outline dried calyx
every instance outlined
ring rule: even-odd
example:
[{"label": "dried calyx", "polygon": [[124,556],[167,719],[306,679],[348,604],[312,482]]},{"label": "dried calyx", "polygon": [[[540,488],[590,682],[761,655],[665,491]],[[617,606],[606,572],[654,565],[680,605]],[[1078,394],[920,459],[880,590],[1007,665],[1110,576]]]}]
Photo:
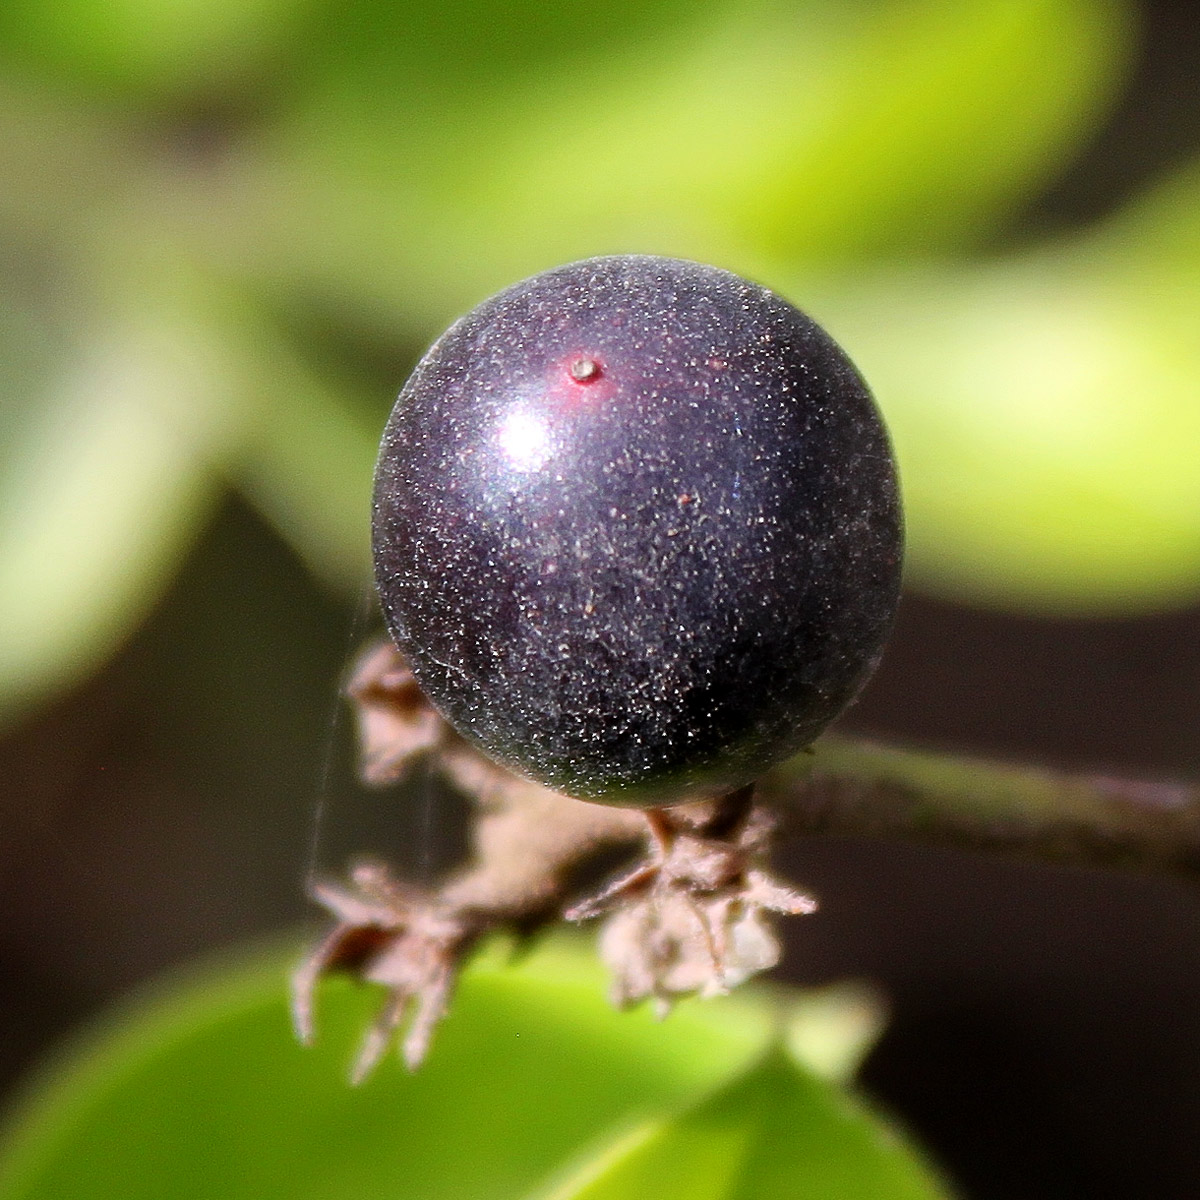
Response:
[{"label": "dried calyx", "polygon": [[[612,999],[622,1007],[648,998],[663,1013],[679,995],[721,993],[775,964],[781,951],[771,926],[775,914],[813,912],[816,902],[774,880],[763,866],[773,819],[746,787],[725,798],[647,812],[579,802],[512,774],[490,761],[457,735],[424,698],[392,644],[383,642],[362,654],[346,690],[358,716],[361,774],[369,784],[399,783],[418,762],[426,762],[476,802],[471,860],[429,891],[400,882],[382,863],[361,862],[343,883],[319,882],[312,897],[334,916],[334,925],[293,977],[293,1015],[298,1034],[307,1043],[314,1035],[314,992],[323,974],[341,969],[384,989],[385,999],[361,1046],[351,1077],[356,1083],[366,1077],[399,1037],[405,1064],[414,1069],[425,1057],[434,1030],[450,1001],[456,974],[480,936],[504,929],[524,936],[550,921],[604,918],[600,952],[613,974]],[[642,860],[596,896],[569,903],[568,880],[579,866],[602,850],[645,843]]]}]

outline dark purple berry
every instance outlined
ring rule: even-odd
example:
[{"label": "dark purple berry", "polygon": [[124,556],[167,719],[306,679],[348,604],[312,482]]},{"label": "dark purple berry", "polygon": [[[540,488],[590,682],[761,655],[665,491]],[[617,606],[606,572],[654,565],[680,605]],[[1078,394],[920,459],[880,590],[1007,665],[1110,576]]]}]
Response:
[{"label": "dark purple berry", "polygon": [[657,257],[623,256],[572,263],[519,283],[482,304],[448,330],[424,357],[401,394],[384,433],[375,486],[373,535],[377,584],[387,625],[430,699],[463,735],[519,773],[580,798],[640,806],[664,805],[735,789],[811,742],[851,700],[877,662],[897,601],[903,536],[893,459],[882,423],[861,377],[836,344],[814,323],[774,293],[713,267]]}]

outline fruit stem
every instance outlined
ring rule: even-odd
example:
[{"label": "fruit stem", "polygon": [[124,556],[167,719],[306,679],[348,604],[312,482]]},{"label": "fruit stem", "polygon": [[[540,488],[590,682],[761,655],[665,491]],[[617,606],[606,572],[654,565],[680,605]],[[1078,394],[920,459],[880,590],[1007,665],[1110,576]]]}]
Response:
[{"label": "fruit stem", "polygon": [[811,753],[775,769],[759,782],[759,799],[786,813],[789,832],[837,834],[1004,852],[1031,858],[1200,875],[1200,784],[1142,781],[917,751],[846,737],[823,737]]}]

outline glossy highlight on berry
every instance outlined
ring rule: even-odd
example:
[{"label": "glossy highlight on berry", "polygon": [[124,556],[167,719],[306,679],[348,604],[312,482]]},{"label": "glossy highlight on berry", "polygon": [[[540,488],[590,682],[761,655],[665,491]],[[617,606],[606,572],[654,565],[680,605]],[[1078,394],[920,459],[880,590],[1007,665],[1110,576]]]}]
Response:
[{"label": "glossy highlight on berry", "polygon": [[385,429],[375,481],[373,537],[376,580],[385,622],[430,700],[463,735],[513,770],[583,800],[652,807],[730,792],[809,743],[846,707],[876,665],[894,613],[900,578],[902,527],[893,456],[872,396],[845,354],[816,324],[774,293],[715,267],[649,256],[616,256],[569,264],[514,285],[461,318],[431,347],[404,388]]}]

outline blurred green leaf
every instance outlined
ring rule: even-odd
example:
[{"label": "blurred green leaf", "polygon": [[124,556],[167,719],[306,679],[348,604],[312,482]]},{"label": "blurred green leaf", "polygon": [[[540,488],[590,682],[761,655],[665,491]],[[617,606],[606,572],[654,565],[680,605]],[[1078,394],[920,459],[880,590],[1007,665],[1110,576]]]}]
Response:
[{"label": "blurred green leaf", "polygon": [[906,0],[856,7],[824,4],[746,5],[722,19],[710,16],[698,34],[654,63],[641,61],[638,84],[622,72],[561,100],[507,142],[514,160],[494,173],[501,186],[486,199],[542,239],[547,228],[578,245],[605,239],[609,248],[653,249],[771,267],[838,263],[870,255],[926,255],[970,245],[1061,162],[1107,107],[1123,70],[1127,38],[1122,9],[1097,0],[987,0],[957,7],[932,0]]},{"label": "blurred green leaf", "polygon": [[173,572],[179,555],[208,509],[212,488],[195,445],[164,419],[157,397],[163,388],[177,395],[179,377],[124,341],[95,347],[30,414],[8,452],[7,472],[0,484],[0,718],[87,673],[122,638]]},{"label": "blurred green leaf", "polygon": [[933,1200],[946,1194],[915,1155],[856,1103],[803,1071],[780,1050],[774,1050],[758,1065],[685,1114],[647,1124],[623,1136],[557,1186],[538,1196],[538,1200],[771,1200],[787,1200],[801,1194],[808,1200]]},{"label": "blurred green leaf", "polygon": [[179,1197],[270,1198],[408,1196],[429,1200],[508,1200],[526,1193],[577,1151],[640,1116],[674,1110],[717,1085],[761,1053],[774,1027],[770,1006],[748,998],[684,1004],[664,1023],[644,1011],[620,1014],[608,1007],[600,969],[578,946],[557,942],[510,968],[491,956],[470,969],[426,1065],[414,1076],[390,1058],[367,1084],[354,1090],[345,1083],[347,1064],[379,993],[336,979],[322,990],[318,1012],[319,1044],[309,1051],[297,1046],[290,1032],[284,986],[285,966],[276,955],[168,993],[113,1020],[100,1035],[50,1069],[13,1117],[0,1154],[0,1195],[4,1200]]},{"label": "blurred green leaf", "polygon": [[370,575],[370,495],[380,434],[356,415],[335,383],[316,375],[264,321],[253,339],[254,356],[246,368],[258,377],[258,407],[233,471],[233,480],[247,500],[273,525],[317,578],[344,595],[356,595]]},{"label": "blurred green leaf", "polygon": [[854,354],[885,410],[899,452],[908,516],[910,582],[919,587],[974,602],[1049,613],[1137,612],[1193,602],[1200,594],[1200,337],[1200,172],[1192,171],[1093,236],[986,267],[881,277],[821,303],[820,313]]},{"label": "blurred green leaf", "polygon": [[1026,197],[1061,170],[1112,104],[1129,65],[1131,12],[1116,0],[992,0],[962,5],[918,0],[883,7],[876,22],[851,46],[837,92],[818,132],[770,166],[755,191],[761,202],[743,205],[743,219],[762,234],[764,249],[780,261],[842,262],[849,258],[917,256],[974,246]]},{"label": "blurred green leaf", "polygon": [[105,308],[80,317],[69,346],[60,345],[36,382],[19,395],[0,482],[0,721],[12,718],[24,707],[88,675],[128,634],[170,578],[221,488],[219,468],[238,442],[246,415],[244,381],[237,375],[236,346],[226,334],[226,302],[203,280],[150,254],[139,273],[125,260],[126,274],[110,288],[97,283]]},{"label": "blurred green leaf", "polygon": [[339,979],[326,983],[319,999],[319,1044],[305,1051],[291,1038],[284,991],[285,965],[273,954],[177,984],[121,1014],[46,1069],[13,1113],[0,1146],[0,1199],[177,1197],[331,1198],[371,1195],[447,1200],[559,1196],[771,1197],[801,1180],[811,1196],[935,1197],[940,1194],[911,1151],[854,1100],[775,1050],[762,1059],[784,1020],[796,1029],[823,1027],[822,1044],[844,1063],[864,1047],[864,1013],[873,1007],[858,990],[803,994],[747,989],[735,997],[682,1003],[666,1022],[655,1021],[647,1009],[618,1014],[606,1001],[603,974],[582,941],[560,937],[512,965],[497,944],[471,967],[425,1067],[410,1076],[391,1058],[363,1088],[347,1087],[345,1070],[380,993]]},{"label": "blurred green leaf", "polygon": [[117,237],[90,263],[95,312],[78,312],[70,346],[50,346],[50,334],[16,309],[0,313],[0,368],[12,378],[0,430],[5,436],[0,461],[0,724],[89,674],[125,639],[161,593],[217,499],[232,483],[275,525],[317,577],[342,595],[357,596],[368,573],[369,493],[377,440],[335,384],[317,375],[257,305],[157,241],[150,226],[139,236]]},{"label": "blurred green leaf", "polygon": [[7,401],[0,405],[0,478],[10,471],[17,454],[17,447],[27,424],[32,397],[38,394],[54,362],[53,336],[44,317],[17,289],[0,287],[0,393]]},{"label": "blurred green leaf", "polygon": [[[449,106],[461,117],[477,109],[481,92],[496,85],[546,97],[547,84],[578,69],[580,55],[600,46],[614,55],[630,51],[678,21],[704,21],[690,0],[577,0],[570,4],[549,5],[540,0],[381,0],[325,0],[311,13],[303,43],[295,48],[293,68],[305,91],[336,103],[339,118],[363,119],[379,104],[391,113],[417,108],[431,113]],[[747,0],[714,0],[710,13],[745,4]],[[475,111],[490,126],[498,114]]]},{"label": "blurred green leaf", "polygon": [[[543,29],[522,26],[537,76],[483,70],[464,78],[462,61],[444,63],[441,87],[428,81],[439,43],[417,40],[367,57],[396,54],[393,87],[353,86],[348,75],[311,94],[280,122],[262,160],[248,161],[242,193],[255,199],[231,231],[238,259],[276,277],[316,285],[365,313],[431,328],[488,293],[544,266],[595,253],[638,250],[711,260],[765,279],[878,255],[939,254],[971,245],[1060,164],[1104,112],[1123,73],[1129,39],[1127,11],[1109,0],[990,0],[962,6],[915,0],[848,6],[825,0],[731,0],[681,15],[633,44],[598,19],[590,33],[555,40],[555,21]],[[488,32],[502,45],[516,36],[522,8],[496,14]],[[447,78],[460,84],[453,97],[443,96]]]},{"label": "blurred green leaf", "polygon": [[[877,390],[895,429],[909,499],[913,581],[969,600],[1054,611],[1134,610],[1190,600],[1200,591],[1193,476],[1196,222],[1193,187],[1090,239],[977,269],[950,265],[1061,165],[1103,114],[1126,67],[1131,13],[1119,0],[985,0],[957,7],[932,0],[724,0],[700,9],[681,0],[585,0],[578,4],[266,0],[245,4],[136,0],[19,0],[0,11],[0,58],[23,67],[3,84],[0,141],[12,168],[0,174],[0,213],[39,254],[47,250],[106,320],[81,319],[83,352],[23,412],[0,488],[0,707],[21,704],[78,679],[116,646],[162,588],[220,486],[236,485],[326,584],[357,589],[366,563],[367,498],[375,434],[358,415],[352,387],[256,307],[261,291],[296,289],[364,341],[407,349],[484,295],[537,269],[594,252],[640,250],[709,259],[779,286],[832,323]],[[86,92],[106,79],[144,107],[140,115]],[[204,95],[216,105],[210,130],[202,111],[158,106]],[[244,87],[272,103],[238,108]]]},{"label": "blurred green leaf", "polygon": [[802,1004],[797,1004],[786,1026],[785,1039],[789,1052],[806,1069],[824,1079],[843,1084],[849,1083],[884,1030],[887,1017],[884,1001],[874,988],[862,982],[851,981],[805,991]]},{"label": "blurred green leaf", "polygon": [[278,53],[279,44],[317,0],[7,0],[0,8],[0,58],[28,70],[69,79],[77,89],[81,83],[99,90],[142,98],[174,98],[198,91],[236,90],[247,82],[246,75],[263,69]]},{"label": "blurred green leaf", "polygon": [[43,81],[12,78],[0,73],[0,219],[5,239],[6,258],[0,262],[0,276],[29,267],[9,258],[37,246],[41,268],[50,279],[61,285],[61,262],[80,250],[80,226],[95,220],[97,209],[127,185],[126,174],[136,162],[129,131],[108,112],[61,93]]}]

